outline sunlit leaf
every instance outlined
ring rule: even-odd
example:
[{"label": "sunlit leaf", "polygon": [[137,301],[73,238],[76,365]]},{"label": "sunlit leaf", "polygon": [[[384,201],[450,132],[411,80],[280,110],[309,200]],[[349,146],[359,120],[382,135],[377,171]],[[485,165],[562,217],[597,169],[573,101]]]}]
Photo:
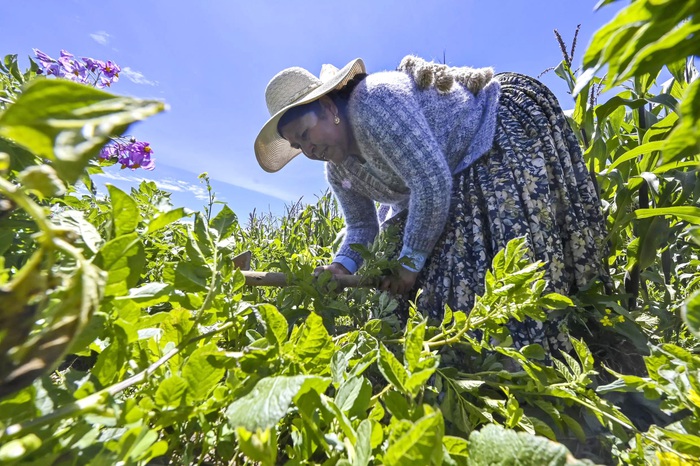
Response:
[{"label": "sunlit leaf", "polygon": [[191,396],[191,402],[196,402],[205,399],[213,389],[216,384],[220,382],[226,370],[217,362],[217,355],[222,356],[215,344],[211,343],[196,349],[189,357],[182,370],[182,375],[187,383],[188,391],[187,389],[188,400]]},{"label": "sunlit leaf", "polygon": [[288,327],[288,323],[284,316],[273,306],[268,304],[261,304],[256,307],[257,311],[261,314],[267,328],[266,335],[268,339],[272,344],[281,345],[285,343],[287,339]]},{"label": "sunlit leaf", "polygon": [[219,240],[226,238],[231,234],[234,229],[233,227],[238,224],[238,219],[235,213],[226,205],[224,205],[217,215],[211,221],[211,226],[218,232]]},{"label": "sunlit leaf", "polygon": [[395,386],[398,390],[405,392],[407,391],[405,384],[408,379],[408,374],[406,370],[394,355],[384,345],[380,343],[379,348],[379,357],[378,364],[380,371],[384,376],[388,382]]},{"label": "sunlit leaf", "polygon": [[235,401],[227,408],[226,415],[232,427],[244,427],[250,431],[270,428],[277,424],[285,415],[288,411],[294,398],[308,390],[312,390],[318,393],[322,393],[330,383],[330,379],[321,377],[300,375],[298,376],[280,376],[265,378],[259,381],[251,392]]},{"label": "sunlit leaf", "polygon": [[372,394],[372,388],[370,383],[363,377],[350,377],[339,387],[335,399],[336,404],[342,411],[351,415],[360,415],[368,408]]},{"label": "sunlit leaf", "polygon": [[644,209],[637,209],[633,214],[636,219],[648,218],[661,215],[671,215],[694,224],[700,224],[700,207],[686,206],[678,206],[676,207],[668,207]]},{"label": "sunlit leaf", "polygon": [[112,185],[108,184],[107,187],[109,192],[112,209],[112,219],[116,237],[134,232],[139,224],[141,217],[136,201],[123,191]]},{"label": "sunlit leaf", "polygon": [[96,263],[99,267],[108,272],[108,276],[105,291],[106,295],[121,296],[126,295],[129,289],[135,286],[140,278],[143,269],[145,265],[144,245],[136,232],[115,238],[104,245],[97,256]]},{"label": "sunlit leaf", "polygon": [[317,314],[311,313],[306,320],[302,328],[293,350],[295,355],[308,367],[313,367],[317,373],[325,374],[330,371],[329,365],[334,349],[334,344],[323,323],[323,319]]},{"label": "sunlit leaf", "polygon": [[409,430],[394,442],[389,444],[384,459],[384,463],[389,466],[424,466],[432,461],[437,457],[440,458],[442,453],[442,440],[444,432],[443,418],[439,410],[425,416],[415,422]]},{"label": "sunlit leaf", "polygon": [[156,232],[170,224],[179,220],[190,214],[187,213],[187,209],[180,207],[160,214],[151,221],[148,226],[147,232],[150,234]]},{"label": "sunlit leaf", "polygon": [[521,432],[517,433],[494,424],[490,424],[478,431],[473,432],[469,437],[469,465],[478,466],[517,464],[523,466],[562,465],[573,466],[578,465],[582,466],[587,463],[574,459],[571,453],[562,445],[545,438]]},{"label": "sunlit leaf", "polygon": [[187,381],[178,375],[173,375],[160,382],[158,385],[155,396],[155,402],[159,407],[170,409],[179,407],[185,400],[184,396],[187,389],[188,388]]},{"label": "sunlit leaf", "polygon": [[357,441],[355,445],[355,461],[352,462],[353,466],[368,466],[371,457],[372,447],[371,443],[372,433],[372,425],[371,421],[364,419],[357,428]]},{"label": "sunlit leaf", "polygon": [[404,351],[404,357],[406,365],[411,372],[417,367],[422,352],[426,326],[426,322],[422,321],[418,325],[414,326],[406,336],[406,341]]}]

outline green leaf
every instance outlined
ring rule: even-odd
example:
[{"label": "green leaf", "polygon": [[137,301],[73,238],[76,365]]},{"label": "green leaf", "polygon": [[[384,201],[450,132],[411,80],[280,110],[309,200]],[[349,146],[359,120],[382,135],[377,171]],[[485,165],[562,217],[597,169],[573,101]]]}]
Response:
[{"label": "green leaf", "polygon": [[663,151],[663,157],[665,162],[675,161],[680,156],[687,153],[690,160],[695,160],[692,156],[700,151],[700,102],[700,79],[696,79],[688,88],[680,105],[680,109],[681,117],[679,125],[675,128],[669,137]]},{"label": "green leaf", "polygon": [[626,152],[622,155],[616,158],[611,164],[606,167],[606,172],[610,172],[624,162],[640,157],[651,154],[652,152],[662,150],[667,142],[665,141],[652,141],[634,148]]},{"label": "green leaf", "polygon": [[400,393],[394,390],[390,390],[382,395],[382,400],[386,406],[386,409],[397,419],[410,419],[411,417],[410,407],[408,405],[408,401],[406,401],[406,397]]},{"label": "green leaf", "polygon": [[88,346],[97,338],[104,334],[108,318],[106,314],[102,312],[95,312],[77,337],[72,343],[68,351],[69,354],[75,354],[85,351],[89,353]]},{"label": "green leaf", "polygon": [[147,283],[137,288],[130,289],[128,295],[120,299],[129,299],[135,302],[141,307],[145,307],[168,301],[173,291],[172,285],[158,282],[150,282],[152,283]]},{"label": "green leaf", "polygon": [[472,432],[469,438],[469,466],[480,466],[507,465],[516,464],[520,466],[548,466],[563,465],[572,466],[577,465],[584,466],[584,462],[575,460],[567,448],[560,444],[545,438],[525,433],[517,433],[494,424],[489,424],[480,430]]},{"label": "green leaf", "polygon": [[664,30],[663,22],[651,23],[652,27],[656,26],[657,31],[655,35],[658,40],[650,41],[649,45],[644,43],[636,44],[634,57],[626,68],[626,72],[619,77],[619,81],[635,76],[639,76],[645,73],[657,73],[665,63],[671,63],[695,53],[700,42],[696,38],[700,29],[700,25],[695,21],[683,22],[670,30]]},{"label": "green leaf", "polygon": [[567,297],[558,293],[549,293],[543,296],[542,296],[540,301],[543,305],[549,309],[565,309],[568,307],[573,307],[574,305],[570,298]]},{"label": "green leaf", "polygon": [[155,401],[158,406],[162,408],[171,409],[178,408],[184,400],[184,396],[188,386],[187,381],[178,375],[173,375],[160,382],[155,395]]},{"label": "green leaf", "polygon": [[343,346],[333,354],[331,361],[331,372],[334,384],[341,384],[345,379],[345,374],[351,359],[357,350],[357,346],[355,344]]},{"label": "green leaf", "polygon": [[113,185],[107,184],[107,188],[109,192],[112,209],[112,219],[116,237],[132,233],[136,230],[141,219],[141,216],[136,201],[126,193]]},{"label": "green leaf", "polygon": [[72,229],[79,237],[75,244],[83,243],[89,252],[93,253],[97,253],[104,240],[94,226],[86,220],[82,211],[69,209],[58,213],[53,217],[55,222],[62,227]]},{"label": "green leaf", "polygon": [[31,433],[18,439],[11,440],[0,446],[0,461],[4,462],[8,462],[20,459],[41,447],[42,443],[41,439],[36,435]]},{"label": "green leaf", "polygon": [[316,373],[325,374],[330,372],[330,361],[335,350],[335,346],[323,323],[322,317],[315,313],[311,313],[307,318],[299,333],[294,346],[293,352],[304,365],[309,369],[313,368]]},{"label": "green leaf", "polygon": [[522,354],[529,359],[541,360],[545,360],[545,352],[542,346],[538,344],[533,344],[524,346],[520,350],[521,354]]},{"label": "green leaf", "polygon": [[224,205],[221,210],[211,222],[211,226],[218,232],[219,241],[231,235],[234,230],[232,227],[238,224],[238,219],[235,213],[226,205]]},{"label": "green leaf", "polygon": [[128,290],[136,285],[144,268],[146,259],[142,241],[136,233],[131,233],[114,239],[105,244],[96,257],[96,265],[102,269],[108,272],[105,295],[110,296],[122,296],[127,294]]},{"label": "green leaf", "polygon": [[405,393],[408,392],[405,385],[408,378],[408,374],[406,370],[394,355],[381,343],[379,345],[379,357],[378,364],[380,371],[388,382],[395,386],[399,390]]},{"label": "green leaf", "polygon": [[38,79],[29,83],[13,104],[0,114],[0,136],[8,138],[32,151],[35,155],[52,160],[59,176],[71,185],[77,181],[90,159],[96,157],[101,149],[111,138],[122,135],[131,123],[163,111],[166,107],[162,102],[115,96],[94,88],[61,79]]},{"label": "green leaf", "polygon": [[460,379],[451,379],[451,382],[457,387],[460,392],[477,393],[479,389],[485,382],[482,380]]},{"label": "green leaf", "polygon": [[579,422],[570,416],[563,413],[561,413],[561,418],[566,425],[569,431],[571,431],[579,442],[585,443],[587,439],[587,436],[583,428]]},{"label": "green leaf", "polygon": [[697,291],[684,302],[682,310],[682,317],[689,329],[696,337],[700,338],[700,291]]},{"label": "green leaf", "polygon": [[330,383],[330,378],[301,375],[296,376],[280,376],[264,378],[257,383],[251,392],[235,401],[227,408],[226,413],[231,427],[237,427],[241,426],[253,432],[259,429],[265,429],[273,427],[286,415],[294,398],[310,390],[322,394]]},{"label": "green leaf", "polygon": [[372,451],[371,441],[372,435],[372,424],[370,420],[364,419],[359,425],[357,429],[357,440],[354,446],[355,450],[355,458],[351,465],[355,466],[367,466],[370,460]]},{"label": "green leaf", "polygon": [[265,323],[267,329],[266,336],[269,342],[280,347],[287,339],[288,327],[288,323],[286,319],[277,309],[277,308],[269,304],[260,304],[255,308],[261,315]]},{"label": "green leaf", "polygon": [[466,466],[467,464],[468,453],[469,449],[467,440],[463,438],[444,435],[442,442],[452,459],[456,461],[459,466]]},{"label": "green leaf", "polygon": [[[388,466],[424,466],[431,463],[436,458],[442,457],[442,440],[444,432],[444,423],[440,411],[435,411],[423,417],[414,423],[410,429],[389,446],[384,457],[384,463]],[[441,460],[434,463],[440,464]]]},{"label": "green leaf", "polygon": [[437,369],[439,365],[439,361],[437,357],[433,357],[434,364],[431,366],[415,372],[410,375],[404,385],[411,395],[416,396],[425,385]]},{"label": "green leaf", "polygon": [[124,463],[148,463],[150,459],[165,454],[167,450],[167,443],[163,441],[158,441],[158,433],[145,426],[141,425],[132,428],[119,438],[118,446],[112,446],[109,441],[107,445],[118,452],[119,457],[125,459]]},{"label": "green leaf", "polygon": [[406,337],[406,341],[404,351],[404,355],[405,363],[410,372],[416,369],[422,353],[426,327],[426,322],[422,321],[410,331]]},{"label": "green leaf", "polygon": [[445,308],[442,322],[441,323],[441,328],[444,329],[452,322],[453,318],[453,312],[449,305],[445,305]]},{"label": "green leaf", "polygon": [[170,224],[179,220],[189,215],[184,207],[180,207],[160,214],[151,221],[148,225],[147,233],[150,234],[155,232],[165,227]]},{"label": "green leaf", "polygon": [[277,457],[277,432],[273,429],[259,430],[255,432],[250,432],[243,427],[236,428],[236,436],[241,450],[252,460],[258,462],[263,466],[275,466]]},{"label": "green leaf", "polygon": [[112,340],[111,344],[100,353],[95,364],[92,369],[92,373],[99,381],[104,386],[111,384],[121,373],[127,359],[127,351],[128,337],[123,329],[116,325],[113,328]]},{"label": "green leaf", "polygon": [[671,215],[694,224],[700,224],[700,207],[688,206],[678,206],[676,207],[657,208],[639,209],[635,210],[633,216],[639,219],[652,217],[662,215]]},{"label": "green leaf", "polygon": [[42,163],[42,160],[34,154],[23,147],[7,139],[0,137],[0,153],[7,153],[10,157],[10,164],[9,169],[19,172],[29,167],[38,165]]},{"label": "green leaf", "polygon": [[206,292],[208,289],[208,280],[211,276],[211,271],[207,266],[187,261],[177,262],[174,271],[173,284],[176,289],[187,292]]},{"label": "green leaf", "polygon": [[37,166],[31,166],[23,170],[18,176],[21,183],[28,189],[40,194],[43,197],[48,197],[61,196],[66,192],[66,187],[62,181],[58,178],[54,169],[47,165],[41,165]]},{"label": "green leaf", "polygon": [[363,377],[351,377],[339,386],[335,401],[340,410],[351,416],[355,415],[360,417],[369,406],[372,394],[372,387],[368,380]]},{"label": "green leaf", "polygon": [[221,353],[213,342],[204,346],[196,349],[188,359],[183,368],[182,375],[187,383],[188,390],[187,393],[189,403],[195,403],[205,399],[218,383],[221,382],[226,370],[218,364],[216,360]]},{"label": "green leaf", "polygon": [[197,245],[199,251],[201,251],[202,259],[205,263],[207,258],[212,257],[215,249],[211,236],[210,236],[208,227],[204,221],[204,217],[199,213],[195,214],[194,228],[193,233],[195,237]]}]

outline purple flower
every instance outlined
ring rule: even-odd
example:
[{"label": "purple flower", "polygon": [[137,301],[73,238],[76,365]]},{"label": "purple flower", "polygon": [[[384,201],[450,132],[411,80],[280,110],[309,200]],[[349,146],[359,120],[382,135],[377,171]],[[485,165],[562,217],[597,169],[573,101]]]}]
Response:
[{"label": "purple flower", "polygon": [[44,69],[40,70],[48,75],[55,75],[60,77],[63,73],[63,69],[57,61],[38,49],[33,49],[34,53],[40,64]]},{"label": "purple flower", "polygon": [[115,62],[98,60],[88,57],[83,57],[79,60],[72,54],[65,50],[61,50],[59,59],[54,59],[37,49],[33,49],[41,67],[38,73],[42,73],[71,80],[78,83],[90,84],[98,88],[110,87],[111,84],[118,81],[121,69]]},{"label": "purple flower", "polygon": [[99,88],[97,89],[102,89],[106,87],[110,87],[112,82],[111,80],[103,76],[100,76],[100,77],[96,83],[95,82],[95,87]]},{"label": "purple flower", "polygon": [[140,168],[152,171],[155,167],[155,161],[152,157],[153,152],[148,142],[138,141],[132,138],[128,139],[123,137],[115,139],[113,143],[104,147],[100,152],[100,158],[119,163],[122,169],[129,168],[133,170]]},{"label": "purple flower", "polygon": [[96,60],[92,58],[87,57],[83,57],[82,59],[89,71],[95,73],[99,70],[101,70],[104,68],[105,64],[104,62],[100,60]]},{"label": "purple flower", "polygon": [[117,148],[116,145],[115,145],[109,144],[111,145],[107,145],[100,150],[99,156],[100,158],[105,160],[109,160],[115,157],[116,157]]},{"label": "purple flower", "polygon": [[129,161],[125,164],[130,168],[134,169],[140,167],[151,171],[155,166],[155,162],[151,158],[152,150],[149,143],[145,142],[132,142],[128,149]]},{"label": "purple flower", "polygon": [[113,82],[116,82],[118,79],[118,75],[121,70],[119,66],[111,61],[107,60],[102,68],[103,74],[108,78],[112,79]]}]

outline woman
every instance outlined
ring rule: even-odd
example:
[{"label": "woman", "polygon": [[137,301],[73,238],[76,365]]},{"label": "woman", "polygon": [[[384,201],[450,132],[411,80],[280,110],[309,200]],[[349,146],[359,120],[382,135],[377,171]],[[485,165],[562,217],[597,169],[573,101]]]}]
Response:
[{"label": "woman", "polygon": [[[325,68],[318,79],[303,68],[289,68],[275,75],[266,88],[266,100],[272,116],[255,140],[256,158],[264,170],[275,173],[299,153],[326,163],[326,176],[343,210],[347,227],[345,239],[332,263],[320,268],[337,275],[355,273],[362,259],[349,245],[371,243],[383,222],[404,213],[401,256],[411,264],[401,268],[397,275],[383,279],[382,288],[398,295],[411,296],[422,287],[418,308],[431,317],[440,319],[446,303],[454,310],[468,311],[484,288],[484,276],[494,256],[511,239],[525,235],[534,258],[545,262],[549,290],[567,294],[603,273],[604,225],[599,200],[576,140],[553,94],[537,80],[510,72],[494,76],[490,69],[454,68],[406,56],[397,71],[366,74],[363,62],[358,58],[341,69]],[[517,347],[536,343],[557,351],[565,340],[556,327],[530,321],[509,324]]]}]

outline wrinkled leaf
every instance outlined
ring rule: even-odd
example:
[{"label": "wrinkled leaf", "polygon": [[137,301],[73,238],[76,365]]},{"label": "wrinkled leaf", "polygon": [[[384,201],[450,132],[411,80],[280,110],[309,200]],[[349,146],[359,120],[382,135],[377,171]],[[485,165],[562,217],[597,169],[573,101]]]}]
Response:
[{"label": "wrinkled leaf", "polygon": [[328,378],[313,376],[297,375],[299,376],[280,376],[264,378],[257,383],[251,392],[235,401],[225,410],[231,427],[244,427],[250,431],[270,428],[276,425],[287,413],[294,398],[310,390],[322,394],[330,383]]}]

